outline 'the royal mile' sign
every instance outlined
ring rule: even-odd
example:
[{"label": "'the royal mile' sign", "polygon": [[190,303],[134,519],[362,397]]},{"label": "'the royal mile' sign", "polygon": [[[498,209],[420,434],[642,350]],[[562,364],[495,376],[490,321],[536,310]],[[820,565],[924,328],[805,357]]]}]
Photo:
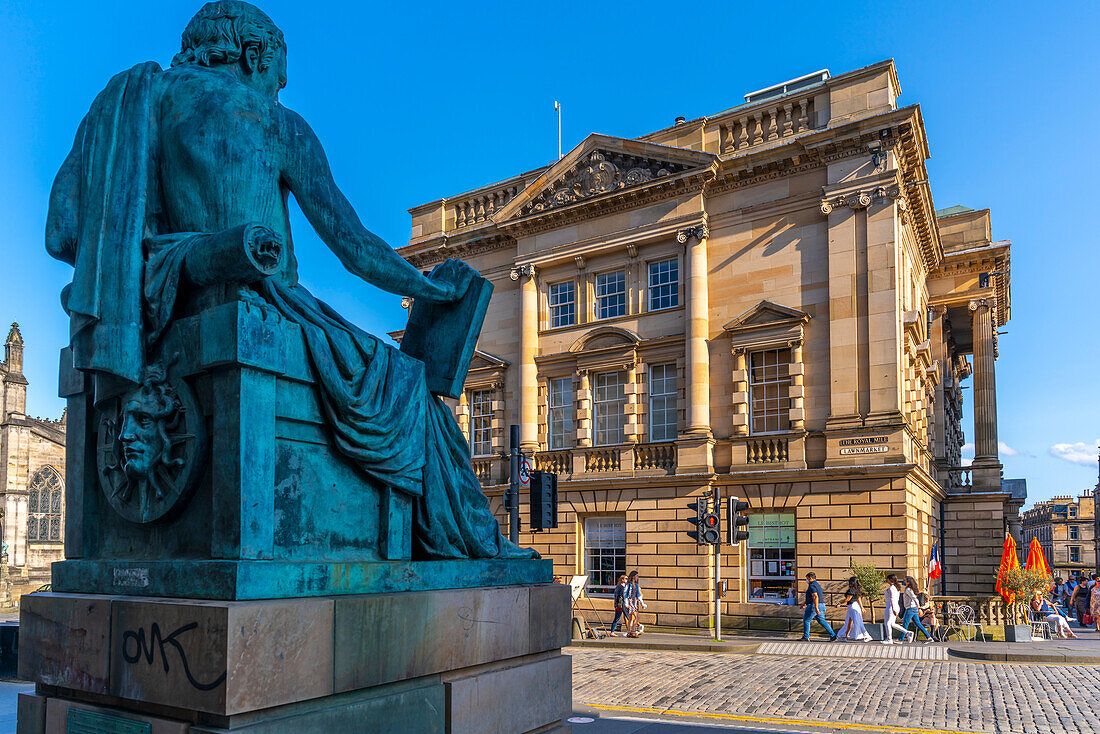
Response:
[{"label": "'the royal mile' sign", "polygon": [[887,436],[868,436],[866,437],[843,439],[839,441],[841,455],[851,455],[866,454],[887,453],[889,450]]}]

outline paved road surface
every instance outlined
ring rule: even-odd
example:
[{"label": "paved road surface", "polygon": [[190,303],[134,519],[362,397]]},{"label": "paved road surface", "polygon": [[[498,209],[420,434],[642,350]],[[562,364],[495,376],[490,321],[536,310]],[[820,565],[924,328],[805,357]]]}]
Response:
[{"label": "paved road surface", "polygon": [[882,724],[894,729],[1034,734],[1046,733],[1094,734],[1100,730],[1100,666],[1041,665],[758,656],[751,655],[572,648],[575,705],[632,707],[634,715],[649,716],[653,711],[713,715],[713,722],[731,726],[770,726],[777,720],[793,724],[806,723],[816,731],[839,726]]}]

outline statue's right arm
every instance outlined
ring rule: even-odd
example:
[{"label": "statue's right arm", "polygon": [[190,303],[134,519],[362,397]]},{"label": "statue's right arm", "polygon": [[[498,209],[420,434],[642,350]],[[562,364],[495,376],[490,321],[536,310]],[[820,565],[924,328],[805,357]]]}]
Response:
[{"label": "statue's right arm", "polygon": [[[325,244],[333,251],[348,270],[381,289],[397,294],[432,301],[450,301],[462,293],[453,281],[428,279],[402,257],[386,242],[365,228],[351,205],[335,183],[321,144],[307,123],[295,113],[283,108],[284,135],[287,145],[283,174],[284,180],[307,218]],[[466,276],[463,286],[470,281]]]},{"label": "statue's right arm", "polygon": [[55,179],[50,196],[46,230],[46,248],[50,255],[71,265],[75,263],[78,234],[78,213],[80,194],[81,166],[81,152],[85,123],[82,121],[78,129],[74,143]]}]

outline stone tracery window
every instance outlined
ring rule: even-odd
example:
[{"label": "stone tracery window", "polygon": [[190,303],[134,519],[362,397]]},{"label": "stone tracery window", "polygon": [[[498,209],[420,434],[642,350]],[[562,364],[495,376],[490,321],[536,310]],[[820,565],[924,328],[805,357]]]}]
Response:
[{"label": "stone tracery window", "polygon": [[41,467],[33,476],[29,486],[28,503],[27,540],[34,541],[57,542],[61,540],[61,523],[63,482],[59,472],[52,466]]}]

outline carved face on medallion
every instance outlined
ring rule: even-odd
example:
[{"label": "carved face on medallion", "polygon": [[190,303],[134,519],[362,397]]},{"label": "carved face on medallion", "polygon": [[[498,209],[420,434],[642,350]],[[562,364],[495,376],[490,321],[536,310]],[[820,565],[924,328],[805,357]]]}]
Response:
[{"label": "carved face on medallion", "polygon": [[156,482],[155,470],[164,462],[171,463],[167,455],[169,447],[166,428],[177,417],[178,405],[163,386],[156,393],[146,384],[129,396],[122,411],[122,423],[119,438],[122,448],[122,468],[131,480]]},{"label": "carved face on medallion", "polygon": [[144,523],[159,519],[175,507],[194,482],[201,444],[201,420],[188,387],[182,380],[170,380],[161,364],[153,364],[147,368],[141,384],[117,401],[113,409],[109,406],[101,407],[98,443],[98,466],[101,484],[109,502],[118,513],[131,521]]}]

